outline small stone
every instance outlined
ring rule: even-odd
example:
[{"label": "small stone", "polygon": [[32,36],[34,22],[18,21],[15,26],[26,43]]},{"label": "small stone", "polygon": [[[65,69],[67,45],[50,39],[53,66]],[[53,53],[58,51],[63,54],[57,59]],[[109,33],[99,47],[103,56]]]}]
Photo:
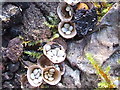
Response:
[{"label": "small stone", "polygon": [[65,54],[66,53],[62,50],[59,50],[57,56],[59,57],[63,57]]},{"label": "small stone", "polygon": [[73,30],[73,26],[70,26],[69,29],[69,31],[72,31]]},{"label": "small stone", "polygon": [[40,82],[42,81],[42,77],[40,76],[38,79],[39,83]]},{"label": "small stone", "polygon": [[66,8],[66,11],[70,11],[71,9],[68,5]]},{"label": "small stone", "polygon": [[61,32],[67,32],[68,30],[68,29],[63,27],[61,30],[63,31]]},{"label": "small stone", "polygon": [[67,35],[71,34],[71,31],[67,31],[66,33]]},{"label": "small stone", "polygon": [[52,78],[48,78],[49,81],[53,81],[55,79],[51,77]]},{"label": "small stone", "polygon": [[89,31],[92,31],[92,29],[89,29]]},{"label": "small stone", "polygon": [[33,71],[34,75],[37,75],[38,71],[37,69],[33,69],[35,70]]},{"label": "small stone", "polygon": [[38,79],[35,79],[32,81],[36,84],[38,84],[39,83]]},{"label": "small stone", "polygon": [[66,28],[69,28],[71,26],[68,24],[64,24],[65,29]]},{"label": "small stone", "polygon": [[30,77],[31,79],[35,79],[35,77],[33,73],[31,73]]},{"label": "small stone", "polygon": [[52,48],[51,47],[50,45],[46,45],[45,47],[46,51],[48,51]]},{"label": "small stone", "polygon": [[14,75],[14,73],[10,72],[7,72],[3,73],[2,77],[3,76],[5,80],[9,80],[13,79]]},{"label": "small stone", "polygon": [[10,63],[9,62],[8,67],[11,72],[15,72],[19,69],[20,65],[20,63],[18,62],[16,63]]},{"label": "small stone", "polygon": [[49,69],[49,72],[55,72],[55,69]]}]

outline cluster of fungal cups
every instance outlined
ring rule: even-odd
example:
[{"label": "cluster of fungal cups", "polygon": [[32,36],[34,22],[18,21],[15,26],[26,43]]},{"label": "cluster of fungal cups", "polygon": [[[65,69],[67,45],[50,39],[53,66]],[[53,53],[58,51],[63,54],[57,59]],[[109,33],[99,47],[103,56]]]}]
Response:
[{"label": "cluster of fungal cups", "polygon": [[[50,41],[52,42],[49,42],[43,46],[43,51],[44,55],[40,57],[41,58],[37,60],[37,65],[33,65],[29,67],[28,66],[27,76],[28,82],[34,87],[39,87],[43,82],[43,81],[51,85],[56,85],[61,79],[61,75],[63,75],[65,71],[65,68],[63,62],[64,64],[63,60],[64,61],[66,57],[66,53],[65,52],[66,50],[63,44],[62,46],[61,44],[54,41]],[[58,39],[59,41],[61,40],[59,39]]]},{"label": "cluster of fungal cups", "polygon": [[59,70],[57,69],[56,68],[53,64],[53,66],[48,66],[44,68],[42,68],[38,65],[33,65],[29,67],[27,72],[27,76],[28,82],[29,82],[31,86],[35,87],[39,87],[43,82],[44,81],[49,84],[52,85],[56,85],[61,79],[61,75],[62,75],[60,71],[59,72],[60,68]]},{"label": "cluster of fungal cups", "polygon": [[62,4],[61,2],[57,8],[57,11],[58,15],[61,20],[61,21],[58,26],[58,31],[62,37],[66,38],[67,39],[74,37],[76,35],[76,31],[74,27],[75,27],[74,23],[71,22],[71,20],[73,16],[73,8],[69,5],[66,3],[62,2]]},{"label": "cluster of fungal cups", "polygon": [[[43,51],[44,55],[40,57],[41,58],[37,60],[37,65],[33,65],[29,67],[28,68],[27,74],[27,78],[30,84],[34,87],[39,87],[43,82],[44,81],[49,84],[52,85],[56,85],[61,79],[61,75],[63,75],[65,71],[65,66],[63,61],[65,60],[66,56],[66,52],[67,46],[65,41],[61,38],[56,38],[58,39],[54,39],[54,40],[49,42],[43,46]],[[61,20],[61,21],[58,26],[58,31],[62,37],[66,38],[67,39],[73,38],[77,33],[75,26],[75,22],[74,24],[71,20],[73,17],[73,8],[68,4],[64,2],[60,3],[57,9],[57,11],[58,15]],[[78,5],[80,6],[76,8],[79,9],[86,7],[84,8],[87,9],[88,9],[87,4],[82,4],[84,3]]]},{"label": "cluster of fungal cups", "polygon": [[95,26],[97,22],[97,15],[96,11],[94,7],[94,4],[90,2],[88,3],[78,2],[74,2],[70,1],[72,2],[65,1],[65,2],[60,3],[58,7],[57,8],[57,13],[61,21],[58,26],[58,31],[61,36],[67,39],[73,38],[74,36],[78,35],[78,36],[82,35],[86,35],[89,31],[93,31],[92,30]]}]

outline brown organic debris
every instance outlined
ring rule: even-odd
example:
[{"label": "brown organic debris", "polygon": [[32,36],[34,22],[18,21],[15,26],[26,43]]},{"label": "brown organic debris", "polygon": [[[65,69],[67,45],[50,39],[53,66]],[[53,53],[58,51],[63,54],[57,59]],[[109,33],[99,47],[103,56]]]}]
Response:
[{"label": "brown organic debris", "polygon": [[20,56],[21,56],[23,51],[23,47],[22,42],[20,38],[17,37],[11,40],[10,41],[7,48],[6,52],[6,56],[10,59],[11,59],[12,62],[17,62],[18,61]]}]

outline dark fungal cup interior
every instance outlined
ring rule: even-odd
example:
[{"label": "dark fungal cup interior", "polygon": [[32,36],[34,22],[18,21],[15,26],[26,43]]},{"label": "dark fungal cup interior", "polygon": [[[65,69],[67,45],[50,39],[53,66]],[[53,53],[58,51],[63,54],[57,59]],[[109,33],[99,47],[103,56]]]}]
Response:
[{"label": "dark fungal cup interior", "polygon": [[63,17],[64,16],[67,18],[71,17],[69,14],[68,10],[67,12],[66,9],[68,7],[70,7],[70,4],[69,6],[66,2],[65,4],[62,8],[61,10],[62,10]]},{"label": "dark fungal cup interior", "polygon": [[60,48],[62,47],[57,44],[52,44],[51,47],[51,49],[59,48],[62,49]]}]

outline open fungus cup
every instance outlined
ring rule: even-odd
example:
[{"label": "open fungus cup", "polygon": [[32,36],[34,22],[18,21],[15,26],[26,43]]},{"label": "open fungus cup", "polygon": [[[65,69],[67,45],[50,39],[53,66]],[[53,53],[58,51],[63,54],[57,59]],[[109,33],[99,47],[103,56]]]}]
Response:
[{"label": "open fungus cup", "polygon": [[59,44],[55,42],[50,42],[46,44],[43,46],[43,52],[49,59],[51,61],[54,63],[60,63],[64,61],[66,57],[66,53],[65,50],[62,45]]},{"label": "open fungus cup", "polygon": [[54,64],[55,68],[59,71],[60,71],[60,72],[62,76],[65,72],[65,66],[63,61],[62,63],[56,64]]},{"label": "open fungus cup", "polygon": [[43,78],[43,80],[47,83],[51,85],[56,85],[58,82],[59,84],[59,82],[61,79],[61,75],[60,71],[59,71],[53,66],[48,66],[48,67],[43,69],[43,74],[42,72]]},{"label": "open fungus cup", "polygon": [[61,20],[62,21],[70,21],[72,19],[73,15],[73,8],[68,4],[64,2],[63,2],[59,3],[59,4],[57,8],[57,13],[59,17]]},{"label": "open fungus cup", "polygon": [[58,38],[56,38],[52,41],[57,43],[61,45],[62,45],[66,52],[67,48],[67,43],[60,37]]},{"label": "open fungus cup", "polygon": [[48,67],[49,66],[53,66],[53,63],[44,55],[40,57],[41,58],[37,60],[38,66],[39,64],[42,69]]},{"label": "open fungus cup", "polygon": [[42,69],[43,69],[49,66],[54,66],[59,72],[60,70],[61,75],[63,75],[65,71],[65,67],[64,62],[57,64],[52,63],[44,54],[43,57],[42,55],[40,59],[38,59],[37,64],[38,62],[38,66],[39,64]]},{"label": "open fungus cup", "polygon": [[60,22],[58,26],[58,31],[61,36],[67,39],[73,38],[77,33],[75,28],[75,24],[71,22]]},{"label": "open fungus cup", "polygon": [[39,65],[33,65],[29,67],[28,66],[27,74],[27,78],[30,84],[34,87],[39,87],[42,83],[43,82],[42,75],[42,70]]}]

